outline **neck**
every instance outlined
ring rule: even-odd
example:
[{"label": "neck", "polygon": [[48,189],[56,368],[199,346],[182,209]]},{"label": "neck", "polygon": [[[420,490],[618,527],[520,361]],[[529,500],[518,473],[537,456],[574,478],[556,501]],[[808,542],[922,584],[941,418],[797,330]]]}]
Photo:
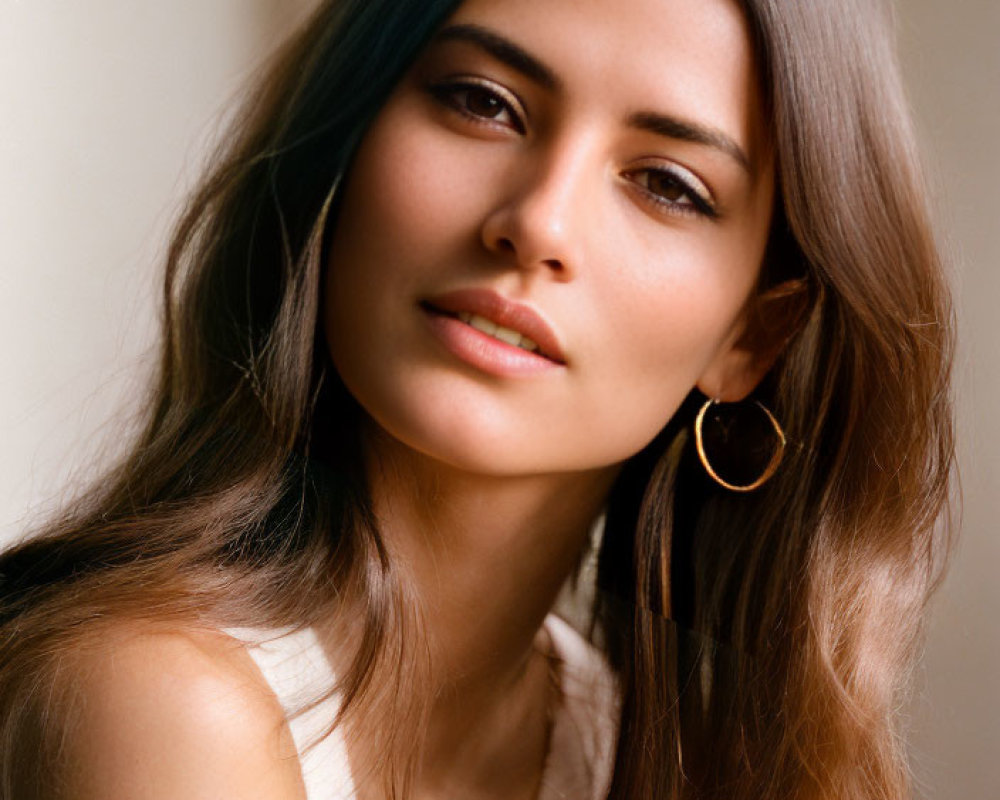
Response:
[{"label": "neck", "polygon": [[468,796],[489,795],[490,775],[509,786],[512,774],[499,766],[508,761],[520,768],[532,761],[523,750],[533,748],[535,757],[544,757],[545,697],[549,680],[545,659],[539,657],[541,624],[588,543],[589,532],[618,470],[614,468],[569,474],[502,477],[471,474],[433,460],[384,437],[373,437],[367,466],[374,507],[383,541],[410,583],[420,606],[430,656],[432,701],[419,780],[425,786],[450,787],[424,795],[450,795],[461,785]]}]

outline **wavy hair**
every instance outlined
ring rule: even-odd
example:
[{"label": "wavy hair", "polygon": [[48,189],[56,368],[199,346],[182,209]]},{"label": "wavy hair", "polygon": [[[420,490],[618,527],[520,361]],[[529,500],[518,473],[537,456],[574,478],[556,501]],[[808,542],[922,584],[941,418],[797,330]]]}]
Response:
[{"label": "wavy hair", "polygon": [[[943,516],[953,455],[949,381],[953,320],[893,52],[889,11],[871,0],[812,3],[745,0],[775,144],[779,195],[760,291],[797,281],[807,302],[783,353],[757,394],[781,419],[791,444],[779,474],[760,491],[736,496],[710,482],[697,462],[689,431],[700,398],[694,393],[655,440],[626,464],[609,496],[593,630],[621,680],[624,706],[611,795],[616,800],[675,798],[893,800],[909,793],[897,713],[919,641],[925,603],[939,576],[950,537]],[[379,687],[420,682],[419,631],[401,578],[381,541],[359,465],[358,407],[339,381],[317,332],[325,231],[338,209],[335,190],[370,122],[415,55],[457,3],[452,0],[336,0],[324,3],[271,64],[177,226],[165,267],[162,348],[141,431],[127,455],[66,512],[0,557],[0,798],[32,796],[44,779],[23,756],[49,747],[60,726],[60,657],[125,616],[223,627],[308,625],[342,608],[345,595],[363,598],[364,637],[340,685],[346,713],[393,715],[405,724],[380,724],[386,760],[372,765],[390,796],[405,797],[417,750],[420,703],[400,706]]]}]

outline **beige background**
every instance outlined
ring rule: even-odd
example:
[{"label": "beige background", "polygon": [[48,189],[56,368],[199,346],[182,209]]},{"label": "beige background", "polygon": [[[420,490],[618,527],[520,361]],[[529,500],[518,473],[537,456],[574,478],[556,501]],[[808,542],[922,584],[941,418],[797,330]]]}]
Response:
[{"label": "beige background", "polygon": [[[67,496],[74,481],[85,480],[87,460],[115,443],[124,398],[142,384],[155,325],[155,268],[167,228],[200,166],[227,102],[251,68],[313,0],[208,0],[180,3],[127,0],[0,0],[0,542],[11,541],[30,519]],[[987,800],[1000,797],[1000,585],[1000,538],[993,533],[1000,506],[1000,472],[993,464],[1000,452],[1000,333],[1000,156],[1000,4],[995,0],[900,0],[900,40],[906,75],[932,171],[935,204],[959,260],[956,281],[964,344],[957,372],[962,439],[960,460],[964,486],[964,534],[952,571],[934,606],[928,648],[920,678],[923,689],[912,709],[914,755],[922,797],[944,800]]]},{"label": "beige background", "polygon": [[1000,4],[995,0],[900,0],[900,42],[905,74],[937,189],[935,198],[959,261],[957,287],[962,345],[957,371],[960,433],[960,465],[964,496],[963,532],[953,568],[935,604],[922,678],[927,692],[914,705],[914,759],[925,786],[920,796],[944,800],[994,800],[1000,796],[1000,538],[996,533],[1000,507],[1000,277]]}]

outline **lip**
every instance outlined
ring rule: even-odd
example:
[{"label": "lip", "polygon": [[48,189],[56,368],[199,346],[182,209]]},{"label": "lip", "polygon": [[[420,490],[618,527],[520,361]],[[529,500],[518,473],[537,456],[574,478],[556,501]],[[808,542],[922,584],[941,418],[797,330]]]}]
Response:
[{"label": "lip", "polygon": [[461,312],[466,312],[486,318],[499,326],[513,330],[534,341],[538,346],[539,352],[534,354],[519,348],[513,348],[536,360],[540,358],[561,366],[566,364],[564,352],[553,329],[536,310],[524,304],[509,300],[493,290],[470,288],[445,293],[428,298],[421,303],[425,310],[441,312],[453,316]]}]

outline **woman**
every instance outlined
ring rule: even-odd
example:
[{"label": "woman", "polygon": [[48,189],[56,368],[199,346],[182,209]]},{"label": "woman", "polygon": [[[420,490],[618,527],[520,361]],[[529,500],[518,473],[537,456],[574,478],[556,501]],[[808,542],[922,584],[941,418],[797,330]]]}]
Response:
[{"label": "woman", "polygon": [[[948,388],[952,324],[891,52],[885,11],[869,4],[651,0],[338,1],[324,4],[273,67],[179,226],[167,263],[164,346],[144,432],[128,457],[65,516],[2,557],[0,680],[3,797],[570,797],[885,798],[908,794],[896,711],[940,558],[939,513],[945,500],[952,448]],[[604,655],[549,614],[561,586],[577,569],[596,519],[604,519],[592,637]]]}]

